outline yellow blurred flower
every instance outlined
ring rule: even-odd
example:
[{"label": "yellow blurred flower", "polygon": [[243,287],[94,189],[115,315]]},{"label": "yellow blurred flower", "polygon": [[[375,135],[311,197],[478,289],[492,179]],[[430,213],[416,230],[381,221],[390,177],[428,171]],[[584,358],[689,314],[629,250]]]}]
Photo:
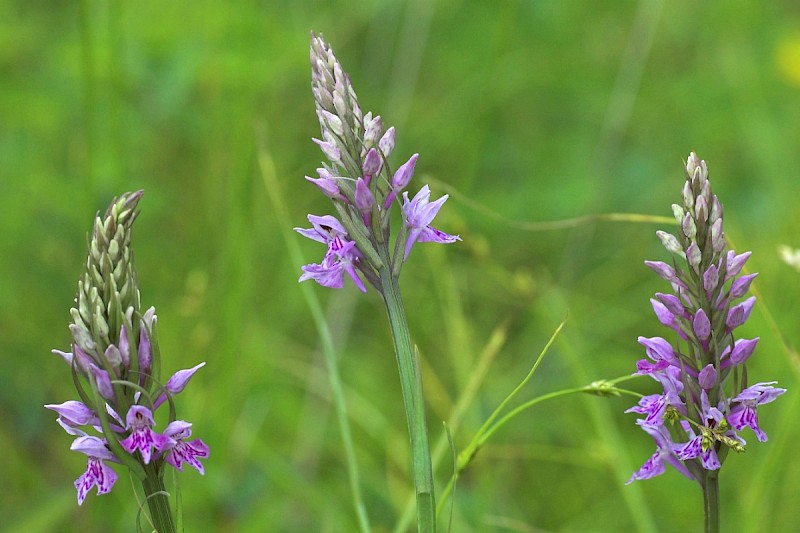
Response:
[{"label": "yellow blurred flower", "polygon": [[777,44],[775,54],[776,67],[786,83],[792,86],[800,88],[800,32],[784,36]]},{"label": "yellow blurred flower", "polygon": [[787,264],[800,272],[800,249],[794,249],[786,245],[782,245],[777,248],[782,260]]}]

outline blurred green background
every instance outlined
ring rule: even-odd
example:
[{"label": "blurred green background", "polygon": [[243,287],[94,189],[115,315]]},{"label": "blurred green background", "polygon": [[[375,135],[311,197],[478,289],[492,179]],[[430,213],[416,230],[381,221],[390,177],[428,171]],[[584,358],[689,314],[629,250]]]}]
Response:
[{"label": "blurred green background", "polygon": [[[211,447],[205,478],[190,470],[180,476],[187,531],[355,531],[345,464],[317,335],[296,282],[300,269],[290,261],[258,167],[258,152],[272,156],[294,226],[306,226],[306,213],[329,213],[329,202],[304,180],[322,157],[309,138],[319,133],[309,88],[308,43],[310,30],[321,31],[349,72],[363,108],[379,113],[399,130],[394,165],[420,151],[414,189],[430,180],[436,198],[445,184],[455,189],[437,224],[464,239],[453,246],[418,245],[401,277],[413,336],[423,355],[432,440],[436,441],[494,333],[505,336],[454,438],[461,449],[491,411],[522,378],[556,325],[569,313],[568,326],[520,399],[630,373],[643,353],[635,338],[662,334],[647,299],[665,286],[641,261],[666,258],[650,224],[597,222],[554,231],[531,231],[511,221],[548,221],[610,211],[668,215],[684,181],[681,162],[692,149],[709,162],[714,189],[726,208],[726,231],[740,250],[754,250],[749,269],[761,272],[755,286],[763,297],[741,335],[763,338],[749,368],[752,382],[776,379],[791,391],[759,412],[770,441],[760,445],[747,429],[748,453],[729,458],[720,477],[724,531],[785,531],[800,520],[798,361],[790,347],[799,341],[800,275],[779,260],[778,245],[799,246],[800,7],[794,1],[631,2],[427,0],[391,1],[30,1],[0,2],[0,450],[0,528],[9,531],[132,531],[137,509],[126,474],[110,494],[76,505],[72,483],[86,466],[43,405],[74,398],[68,368],[49,350],[69,347],[68,311],[75,293],[93,214],[121,192],[145,188],[134,239],[143,303],[158,310],[165,373],[208,361],[176,403],[181,414]],[[700,531],[702,492],[672,470],[653,480],[622,485],[653,451],[653,443],[624,412],[632,400],[572,396],[533,408],[493,438],[458,484],[452,531]],[[410,496],[406,431],[396,367],[381,301],[349,287],[338,292],[315,287],[335,330],[367,506],[376,532],[390,531]],[[320,260],[322,248],[297,236],[308,262]],[[436,473],[441,489],[452,466],[446,459]],[[654,392],[654,383],[642,378],[629,387]]]}]

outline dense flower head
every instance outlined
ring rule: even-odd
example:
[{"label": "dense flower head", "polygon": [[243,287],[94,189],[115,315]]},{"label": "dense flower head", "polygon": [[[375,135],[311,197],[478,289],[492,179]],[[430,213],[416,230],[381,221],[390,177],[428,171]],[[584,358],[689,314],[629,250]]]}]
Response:
[{"label": "dense flower head", "polygon": [[[305,236],[326,244],[328,249],[322,262],[303,266],[300,281],[311,279],[326,287],[339,288],[344,285],[345,273],[359,290],[367,291],[362,278],[378,289],[381,270],[386,268],[396,277],[415,242],[451,243],[460,240],[459,236],[445,233],[429,225],[447,198],[447,194],[430,203],[430,190],[425,184],[411,201],[406,188],[411,184],[419,154],[414,154],[393,171],[389,159],[395,147],[396,128],[385,126],[381,116],[362,111],[349,77],[342,68],[333,51],[321,36],[312,33],[310,52],[312,76],[312,89],[322,137],[314,140],[327,160],[317,170],[318,178],[305,177],[333,202],[338,218],[329,217],[336,223],[321,227],[316,222],[325,217],[309,216],[313,229],[295,229]],[[390,247],[390,216],[392,205],[400,205],[400,197],[405,200],[400,209],[403,224]]]},{"label": "dense flower head", "polygon": [[[142,313],[131,244],[132,225],[138,215],[137,206],[143,191],[125,194],[113,201],[103,217],[97,216],[89,242],[88,257],[71,314],[72,352],[54,351],[70,366],[79,399],[44,406],[58,413],[57,421],[67,433],[76,437],[71,448],[88,456],[87,471],[75,481],[79,505],[95,485],[99,495],[109,492],[118,476],[106,462],[121,463],[141,475],[143,466],[155,462],[159,469],[162,464],[181,465],[165,458],[171,448],[186,445],[166,432],[157,433],[155,414],[160,405],[169,404],[168,425],[175,422],[175,408],[172,398],[184,389],[193,375],[204,363],[175,373],[165,384],[158,375],[161,365],[157,339],[157,316],[153,307]],[[201,441],[194,441],[196,449],[205,449]],[[189,464],[203,471],[196,459]],[[207,447],[204,454],[196,454],[192,457],[208,457]]]},{"label": "dense flower head", "polygon": [[760,442],[768,439],[759,425],[756,410],[758,406],[772,401],[786,391],[773,386],[776,382],[759,383],[748,387],[745,364],[754,351],[759,339],[738,338],[738,329],[747,321],[755,303],[755,296],[738,302],[747,292],[756,274],[741,274],[751,252],[739,254],[727,249],[723,229],[723,208],[716,195],[712,193],[706,162],[691,153],[685,165],[686,180],[682,192],[682,203],[671,206],[678,228],[675,235],[660,230],[656,234],[672,257],[671,264],[659,261],[644,262],[672,287],[672,294],[658,293],[651,303],[658,321],[672,330],[673,343],[661,337],[638,337],[648,358],[637,362],[637,374],[647,374],[660,383],[664,393],[645,396],[629,411],[645,416],[637,423],[656,440],[657,451],[629,481],[653,477],[664,472],[666,463],[671,464],[684,475],[699,482],[703,479],[703,471],[720,469],[728,450],[742,451],[746,441],[737,433],[747,426],[752,429]]}]

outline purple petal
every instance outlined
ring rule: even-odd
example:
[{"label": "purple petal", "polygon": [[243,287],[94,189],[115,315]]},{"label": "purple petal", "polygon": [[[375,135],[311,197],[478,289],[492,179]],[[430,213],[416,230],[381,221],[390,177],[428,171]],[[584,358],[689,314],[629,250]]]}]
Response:
[{"label": "purple petal", "polygon": [[727,253],[726,262],[727,260],[726,273],[726,280],[734,277],[738,275],[746,262],[753,253],[749,251],[738,255],[732,250]]},{"label": "purple petal", "polygon": [[71,450],[80,452],[90,457],[94,457],[100,459],[116,461],[116,458],[106,445],[104,440],[94,436],[82,436],[74,440],[70,448]]},{"label": "purple petal", "polygon": [[726,325],[730,331],[731,331],[745,323],[751,312],[755,302],[756,298],[752,296],[740,304],[739,304],[731,308],[726,319]]},{"label": "purple petal", "polygon": [[305,175],[305,179],[318,187],[323,194],[328,197],[334,199],[341,199],[341,195],[339,187],[333,179],[313,178]]},{"label": "purple petal", "polygon": [[672,294],[656,293],[656,298],[672,313],[677,316],[683,315],[684,311],[684,307],[678,297]]},{"label": "purple petal", "polygon": [[753,280],[759,274],[757,273],[746,275],[738,278],[731,284],[730,291],[730,297],[733,299],[739,298],[743,296],[747,293]]},{"label": "purple petal", "polygon": [[363,163],[362,170],[365,176],[372,176],[376,174],[380,171],[382,164],[382,160],[378,152],[375,148],[370,148],[370,150],[368,151]]},{"label": "purple petal", "polygon": [[200,463],[199,459],[206,459],[209,455],[209,448],[202,440],[198,439],[191,441],[186,441],[191,435],[191,424],[185,421],[177,420],[168,425],[164,434],[170,437],[174,440],[174,444],[168,449],[166,456],[166,462],[182,472],[184,462],[197,469],[200,474],[204,475],[204,466]]},{"label": "purple petal", "polygon": [[705,341],[709,338],[711,331],[711,324],[709,319],[704,310],[701,307],[695,314],[693,321],[693,329],[695,333],[700,340]]},{"label": "purple petal", "polygon": [[644,264],[653,270],[661,277],[666,281],[671,282],[675,282],[678,278],[675,270],[669,265],[663,262],[657,261],[645,261]]},{"label": "purple petal", "polygon": [[704,288],[709,295],[713,293],[717,286],[719,282],[719,278],[718,271],[716,266],[712,264],[706,271],[703,275],[703,282]]},{"label": "purple petal", "polygon": [[717,372],[713,364],[709,364],[701,370],[698,377],[698,381],[703,390],[709,390],[715,386],[717,379]]},{"label": "purple petal", "polygon": [[113,389],[109,375],[105,370],[103,370],[92,364],[90,370],[96,381],[99,392],[106,399],[114,399],[114,394]]},{"label": "purple petal", "polygon": [[664,339],[660,337],[647,338],[640,336],[637,341],[646,348],[646,354],[652,359],[656,361],[663,360],[670,362],[675,362],[676,356],[672,345]]},{"label": "purple petal", "polygon": [[189,381],[196,372],[207,363],[202,362],[191,368],[178,371],[170,377],[165,386],[166,389],[173,395],[177,394],[184,390]]},{"label": "purple petal", "polygon": [[117,475],[112,468],[106,465],[99,459],[90,457],[87,464],[87,470],[74,483],[77,493],[78,504],[81,505],[92,488],[97,485],[97,495],[109,493],[117,479]]},{"label": "purple petal", "polygon": [[412,179],[419,154],[415,153],[409,160],[398,168],[392,179],[392,188],[399,191],[405,189]]},{"label": "purple petal", "polygon": [[738,365],[744,363],[752,354],[760,338],[758,337],[749,340],[743,339],[739,339],[735,342],[734,347],[730,355],[730,360],[733,364]]}]

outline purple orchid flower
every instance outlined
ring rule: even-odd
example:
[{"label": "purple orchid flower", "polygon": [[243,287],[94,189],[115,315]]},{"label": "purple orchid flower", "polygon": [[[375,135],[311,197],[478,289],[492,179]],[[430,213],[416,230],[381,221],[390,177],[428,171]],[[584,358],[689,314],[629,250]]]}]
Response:
[{"label": "purple orchid flower", "polygon": [[126,429],[131,430],[131,434],[125,439],[120,442],[122,446],[128,453],[132,453],[138,449],[141,453],[144,464],[149,464],[154,449],[158,451],[163,451],[173,442],[169,437],[156,433],[151,429],[155,424],[152,413],[147,407],[139,405],[133,405],[129,410],[126,417]]},{"label": "purple orchid flower", "polygon": [[776,381],[758,383],[745,389],[738,395],[731,400],[732,408],[727,420],[735,429],[740,430],[747,426],[753,430],[760,442],[767,442],[767,434],[758,426],[757,406],[772,402],[779,396],[786,392],[786,389],[778,388],[772,386]]},{"label": "purple orchid flower", "polygon": [[409,230],[404,253],[404,260],[406,260],[413,245],[417,242],[451,243],[461,240],[459,236],[445,233],[430,226],[431,223],[444,203],[448,199],[448,195],[443,196],[434,202],[430,202],[430,191],[428,185],[424,185],[410,201],[407,192],[402,193],[404,199],[402,210],[405,223]]},{"label": "purple orchid flower", "polygon": [[327,244],[328,249],[322,263],[305,265],[302,268],[303,272],[298,281],[312,279],[323,286],[333,288],[342,288],[344,284],[344,276],[345,272],[350,277],[361,292],[366,292],[366,288],[357,271],[356,266],[360,260],[360,255],[354,241],[347,240],[347,232],[340,222],[334,217],[329,215],[323,216],[308,215],[308,220],[313,224],[311,229],[295,228],[298,233],[313,240]]},{"label": "purple orchid flower", "polygon": [[168,425],[164,432],[165,436],[170,438],[175,443],[167,450],[165,460],[168,463],[178,470],[183,472],[183,463],[187,464],[197,469],[200,474],[204,476],[204,465],[198,460],[208,458],[209,454],[209,448],[202,440],[198,439],[190,441],[188,440],[191,435],[191,423],[180,420],[176,420]]},{"label": "purple orchid flower", "polygon": [[107,447],[104,440],[93,436],[79,436],[71,446],[72,450],[81,452],[88,456],[87,470],[74,482],[77,493],[78,502],[81,506],[89,491],[96,486],[98,495],[109,493],[118,477],[114,470],[104,463],[104,460],[115,461],[117,460]]},{"label": "purple orchid flower", "polygon": [[649,479],[665,473],[665,461],[670,464],[689,479],[694,479],[692,475],[688,470],[675,456],[675,451],[676,446],[672,441],[671,436],[667,428],[663,425],[657,426],[648,425],[641,420],[637,422],[643,430],[652,436],[656,443],[657,448],[655,453],[648,459],[640,469],[636,471],[626,483],[629,484],[636,480]]}]

